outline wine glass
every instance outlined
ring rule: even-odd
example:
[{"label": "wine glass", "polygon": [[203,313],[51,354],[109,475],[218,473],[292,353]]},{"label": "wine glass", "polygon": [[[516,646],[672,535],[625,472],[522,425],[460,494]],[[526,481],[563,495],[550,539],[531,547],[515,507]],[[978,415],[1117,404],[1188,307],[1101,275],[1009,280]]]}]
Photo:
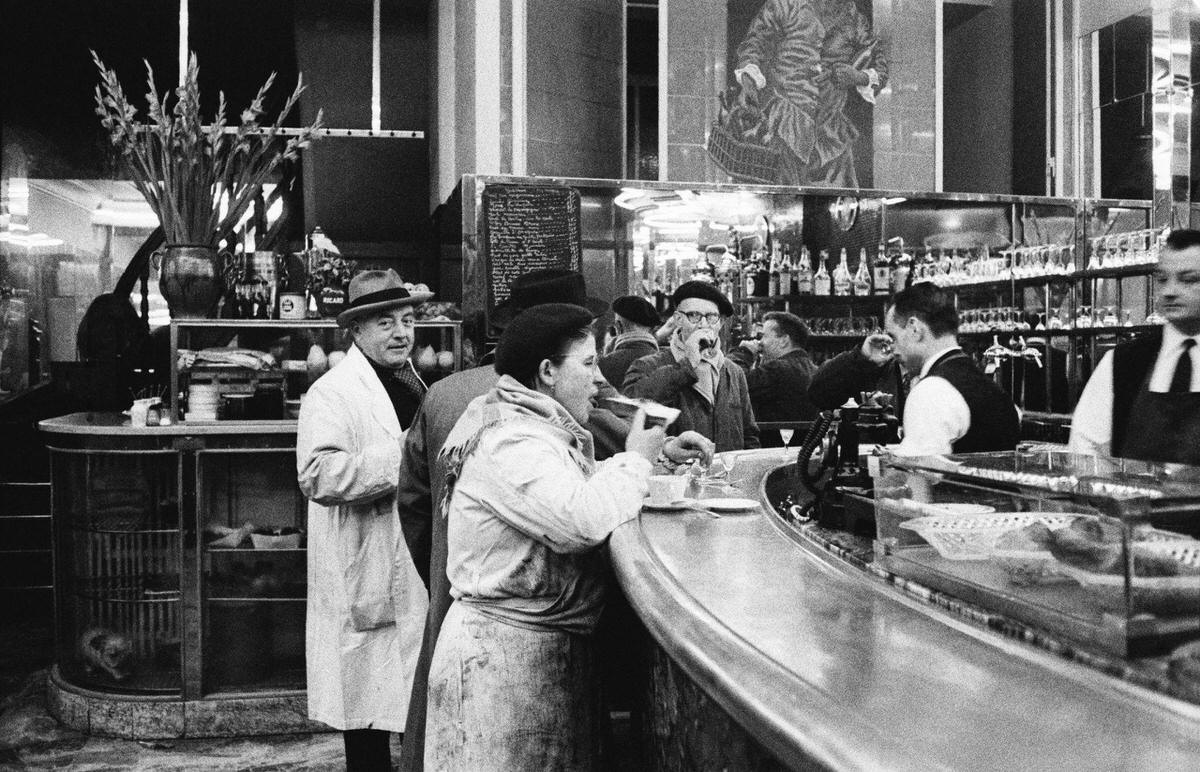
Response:
[{"label": "wine glass", "polygon": [[790,457],[789,449],[790,443],[794,433],[794,429],[790,428],[782,428],[778,430],[784,443],[784,450],[783,455],[786,460]]}]

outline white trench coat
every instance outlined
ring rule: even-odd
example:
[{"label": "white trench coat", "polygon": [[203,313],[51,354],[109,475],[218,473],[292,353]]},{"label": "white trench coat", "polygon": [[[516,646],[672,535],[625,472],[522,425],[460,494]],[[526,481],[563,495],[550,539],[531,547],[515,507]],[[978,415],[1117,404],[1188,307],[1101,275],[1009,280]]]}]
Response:
[{"label": "white trench coat", "polygon": [[298,486],[308,499],[308,589],[306,635],[308,717],[340,730],[370,728],[403,733],[417,657],[429,600],[400,530],[395,497],[404,436],[387,393],[366,357],[354,346],[343,361],[314,383],[304,400],[299,419],[297,443]]}]

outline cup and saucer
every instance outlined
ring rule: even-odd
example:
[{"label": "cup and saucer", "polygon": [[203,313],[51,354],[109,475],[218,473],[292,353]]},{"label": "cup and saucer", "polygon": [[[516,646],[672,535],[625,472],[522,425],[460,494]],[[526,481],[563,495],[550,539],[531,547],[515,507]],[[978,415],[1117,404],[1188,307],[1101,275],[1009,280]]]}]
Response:
[{"label": "cup and saucer", "polygon": [[686,497],[686,492],[692,479],[687,475],[652,475],[649,479],[649,492],[644,502],[644,506],[651,509],[667,511],[677,511],[687,509],[695,506],[695,501]]}]

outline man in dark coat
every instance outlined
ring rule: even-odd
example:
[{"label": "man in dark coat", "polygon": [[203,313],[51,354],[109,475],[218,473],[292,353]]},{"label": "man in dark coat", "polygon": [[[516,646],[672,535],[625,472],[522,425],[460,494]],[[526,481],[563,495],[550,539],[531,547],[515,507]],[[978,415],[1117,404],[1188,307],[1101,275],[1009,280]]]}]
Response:
[{"label": "man in dark coat", "polygon": [[[762,341],[750,340],[744,341],[728,356],[745,370],[749,392],[756,420],[760,422],[789,421],[804,421],[813,419],[817,411],[808,396],[809,385],[816,368],[809,354],[803,347],[808,337],[808,329],[798,316],[785,312],[771,312],[764,315]],[[777,429],[761,431],[761,439],[763,447],[782,447],[782,442]],[[754,366],[755,353],[759,355],[759,362]]]},{"label": "man in dark coat", "polygon": [[600,370],[610,384],[621,385],[629,366],[639,358],[659,352],[658,343],[654,333],[659,324],[659,318],[653,305],[644,298],[637,296],[623,296],[613,302],[612,307],[615,317],[613,326],[616,334],[609,351],[599,361]]},{"label": "man in dark coat", "polygon": [[809,386],[808,397],[819,410],[835,410],[852,397],[857,401],[861,392],[879,391],[894,395],[895,415],[902,418],[904,401],[907,395],[907,384],[899,362],[894,356],[892,339],[885,333],[876,333],[866,337],[860,346],[824,362],[813,375]]},{"label": "man in dark coat", "polygon": [[721,329],[733,311],[732,304],[715,286],[694,280],[682,283],[672,296],[675,328],[666,349],[635,361],[628,370],[622,388],[626,396],[649,399],[680,409],[681,413],[668,430],[674,433],[695,430],[715,443],[718,452],[760,447],[759,434],[747,386],[745,372],[721,352]]}]

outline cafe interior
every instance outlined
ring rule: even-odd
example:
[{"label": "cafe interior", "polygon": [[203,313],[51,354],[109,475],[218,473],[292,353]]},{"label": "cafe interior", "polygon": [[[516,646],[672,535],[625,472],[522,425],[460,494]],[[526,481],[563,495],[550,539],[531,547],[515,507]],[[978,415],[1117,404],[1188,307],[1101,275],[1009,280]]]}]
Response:
[{"label": "cafe interior", "polygon": [[[417,309],[413,367],[429,384],[480,365],[496,343],[495,314],[521,273],[545,267],[580,271],[592,297],[644,296],[666,319],[673,290],[690,279],[712,282],[735,308],[721,333],[728,347],[760,335],[765,313],[788,310],[807,322],[809,355],[818,366],[881,332],[890,296],[910,282],[931,280],[954,295],[961,347],[1021,410],[1021,442],[1013,452],[906,459],[870,451],[897,439],[887,398],[762,427],[786,432],[780,447],[730,452],[693,482],[704,507],[644,512],[612,534],[607,548],[628,634],[614,695],[606,769],[1200,768],[1200,468],[1076,455],[1065,448],[1082,387],[1107,352],[1164,325],[1155,303],[1155,263],[1170,231],[1200,227],[1199,0],[165,0],[3,4],[0,153],[0,766],[19,768],[343,768],[341,738],[305,713],[306,502],[296,485],[296,420],[309,386],[343,358],[351,342],[335,321],[354,271],[393,268],[410,291],[435,295]],[[191,87],[205,131],[259,149],[261,174],[200,198],[210,244],[197,253],[160,213],[170,169],[138,169],[127,149],[172,119],[154,115],[155,98]],[[747,102],[746,60],[761,38],[774,46],[840,47],[863,80],[834,90],[821,66],[816,152],[836,154],[835,168],[787,164],[787,133]],[[1115,535],[1105,571],[1021,538],[1089,525]],[[1145,541],[1168,571],[1144,574]],[[820,11],[816,30],[785,20]],[[116,653],[96,648],[104,635],[122,642]],[[187,173],[177,194],[191,212]]]}]

